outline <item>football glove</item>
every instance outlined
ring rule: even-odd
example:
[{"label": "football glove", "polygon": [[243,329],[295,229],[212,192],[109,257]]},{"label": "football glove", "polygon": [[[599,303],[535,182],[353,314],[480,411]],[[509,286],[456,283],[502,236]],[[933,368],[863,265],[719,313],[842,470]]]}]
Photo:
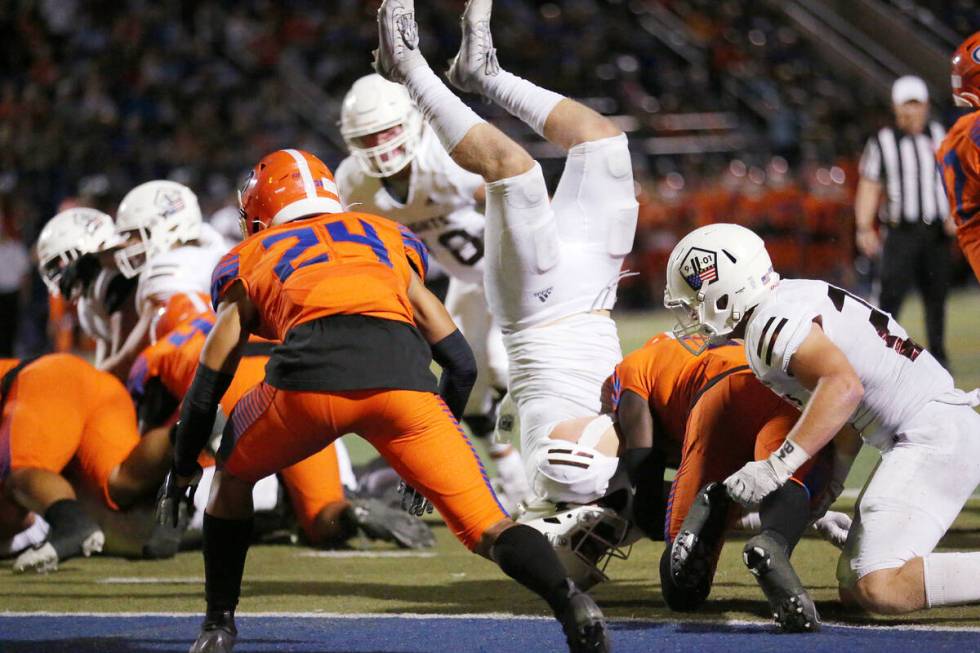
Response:
[{"label": "football glove", "polygon": [[435,537],[428,525],[416,517],[407,514],[376,499],[353,499],[349,510],[349,514],[353,522],[368,539],[386,541],[395,543],[402,548],[427,548],[435,545]]},{"label": "football glove", "polygon": [[433,504],[426,499],[420,492],[402,480],[399,484],[397,492],[401,495],[400,508],[410,515],[420,517],[427,513],[432,513],[434,509]]},{"label": "football glove", "polygon": [[847,539],[852,522],[851,517],[844,513],[832,511],[827,511],[823,516],[813,522],[812,527],[821,537],[838,548],[842,549]]},{"label": "football glove", "polygon": [[157,495],[156,520],[158,524],[171,526],[176,529],[180,523],[181,503],[185,504],[185,513],[193,510],[193,501],[196,490],[202,476],[202,468],[196,462],[194,473],[188,477],[180,477],[173,466],[168,473]]},{"label": "football glove", "polygon": [[100,272],[101,266],[98,257],[94,254],[85,254],[67,264],[58,282],[60,292],[63,297],[70,299],[75,296],[74,292],[77,286],[79,294],[84,294]]},{"label": "football glove", "polygon": [[758,505],[766,496],[780,487],[791,477],[792,473],[787,468],[777,469],[771,458],[765,460],[749,462],[744,465],[740,470],[727,478],[724,483],[730,497],[741,504],[748,506]]}]

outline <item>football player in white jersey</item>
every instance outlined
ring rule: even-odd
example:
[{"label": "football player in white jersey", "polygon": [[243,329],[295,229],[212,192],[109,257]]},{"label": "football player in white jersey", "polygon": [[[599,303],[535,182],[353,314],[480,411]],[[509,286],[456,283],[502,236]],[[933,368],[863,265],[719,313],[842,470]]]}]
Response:
[{"label": "football player in white jersey", "polygon": [[[412,102],[405,88],[373,74],[357,79],[343,100],[340,130],[351,154],[336,169],[336,181],[344,202],[358,210],[377,214],[404,224],[421,238],[434,258],[451,277],[445,304],[472,348],[480,371],[462,418],[477,437],[485,438],[493,433],[495,393],[504,393],[506,386],[507,362],[500,330],[488,312],[483,285],[484,257],[484,217],[478,210],[485,197],[483,178],[460,167],[450,157]],[[529,492],[520,456],[509,443],[490,442],[488,449],[498,471],[506,506],[515,507]]]},{"label": "football player in white jersey", "polygon": [[[934,549],[980,481],[980,416],[973,410],[979,395],[956,390],[952,378],[930,353],[914,343],[892,317],[842,289],[820,281],[778,279],[762,240],[748,229],[726,223],[699,228],[678,242],[668,262],[665,304],[678,314],[677,336],[743,337],[750,366],[760,381],[804,411],[780,450],[764,461],[750,462],[724,482],[731,497],[745,504],[755,504],[783,485],[793,472],[835,437],[859,432],[865,442],[881,451],[881,461],[865,487],[837,570],[842,598],[877,613],[897,614],[934,606],[980,602],[980,553],[934,553]],[[759,576],[761,585],[785,564],[785,552],[771,542],[760,540],[747,544],[745,561]],[[839,493],[858,446],[837,447],[833,481]]]},{"label": "football player in white jersey", "polygon": [[36,246],[39,272],[50,294],[63,296],[69,301],[75,303],[80,326],[85,334],[96,341],[95,364],[98,365],[118,347],[126,333],[137,320],[133,299],[136,281],[130,281],[111,265],[111,251],[123,244],[109,215],[93,209],[80,207],[65,210],[50,219],[42,230]]},{"label": "football player in white jersey", "polygon": [[196,195],[184,185],[169,180],[154,180],[140,185],[129,191],[120,204],[116,216],[116,228],[125,244],[115,252],[115,264],[126,278],[139,278],[135,300],[139,319],[120,347],[98,366],[125,381],[133,362],[143,349],[178,324],[197,313],[207,311],[212,270],[229,247],[220,234],[203,222]]},{"label": "football player in white jersey", "polygon": [[462,16],[462,45],[446,76],[460,90],[479,93],[522,120],[550,142],[568,152],[566,166],[553,198],[549,197],[540,165],[519,145],[475,114],[439,80],[420,54],[412,4],[407,0],[388,0],[379,11],[381,40],[376,67],[382,76],[403,83],[448,152],[461,167],[481,175],[486,183],[486,292],[490,309],[502,328],[509,361],[509,391],[518,409],[525,468],[534,494],[554,502],[589,503],[605,495],[618,464],[618,440],[610,416],[601,412],[602,385],[622,356],[616,325],[610,316],[625,255],[631,250],[638,213],[626,135],[612,122],[583,105],[510,74],[499,67],[489,28],[491,0],[470,0]]}]

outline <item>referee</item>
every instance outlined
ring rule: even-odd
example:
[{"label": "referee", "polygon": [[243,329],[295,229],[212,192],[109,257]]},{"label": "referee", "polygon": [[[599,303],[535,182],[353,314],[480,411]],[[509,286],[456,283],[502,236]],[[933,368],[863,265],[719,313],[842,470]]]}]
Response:
[{"label": "referee", "polygon": [[[952,227],[948,221],[949,207],[933,156],[946,133],[939,123],[928,120],[928,93],[925,83],[916,76],[904,76],[894,82],[892,93],[895,124],[881,129],[869,138],[859,165],[860,179],[855,197],[856,243],[860,252],[871,259],[880,254],[880,308],[897,317],[905,296],[913,284],[919,288],[925,308],[928,349],[946,367],[947,361],[944,343],[945,304],[950,274],[949,239]],[[876,214],[884,224],[882,244],[874,225]]]}]

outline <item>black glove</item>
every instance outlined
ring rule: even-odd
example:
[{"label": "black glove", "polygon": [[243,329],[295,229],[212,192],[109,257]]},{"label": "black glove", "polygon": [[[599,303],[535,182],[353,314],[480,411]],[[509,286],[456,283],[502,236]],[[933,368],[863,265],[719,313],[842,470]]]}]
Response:
[{"label": "black glove", "polygon": [[202,469],[199,465],[195,464],[196,469],[190,477],[180,477],[173,466],[168,473],[164,482],[157,494],[156,522],[162,525],[170,525],[177,529],[180,519],[180,508],[182,503],[186,504],[188,511],[192,508],[194,496],[202,475]]},{"label": "black glove", "polygon": [[433,504],[426,499],[420,492],[404,481],[401,481],[398,487],[398,492],[401,496],[400,508],[410,514],[420,518],[424,513],[432,513],[434,509]]},{"label": "black glove", "polygon": [[435,545],[435,537],[428,525],[416,517],[405,514],[376,499],[353,499],[349,510],[349,518],[369,539],[393,542],[402,548],[428,548]]},{"label": "black glove", "polygon": [[100,272],[101,266],[96,254],[85,254],[70,262],[63,271],[58,283],[60,292],[62,296],[69,299],[74,296],[73,292],[77,287],[79,295],[84,294]]}]

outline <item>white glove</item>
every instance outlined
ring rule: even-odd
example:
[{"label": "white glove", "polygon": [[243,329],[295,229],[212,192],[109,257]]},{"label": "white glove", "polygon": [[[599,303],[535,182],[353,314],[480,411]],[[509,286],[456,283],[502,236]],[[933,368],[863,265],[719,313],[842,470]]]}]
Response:
[{"label": "white glove", "polygon": [[844,513],[832,511],[828,511],[822,517],[818,519],[812,524],[812,528],[820,534],[820,536],[841,550],[848,536],[852,521],[851,517]]},{"label": "white glove", "polygon": [[777,469],[770,458],[765,460],[746,463],[740,470],[727,478],[724,483],[729,496],[740,504],[748,506],[756,506],[769,494],[783,485],[791,477],[792,472],[779,461],[775,463],[782,469]]}]

